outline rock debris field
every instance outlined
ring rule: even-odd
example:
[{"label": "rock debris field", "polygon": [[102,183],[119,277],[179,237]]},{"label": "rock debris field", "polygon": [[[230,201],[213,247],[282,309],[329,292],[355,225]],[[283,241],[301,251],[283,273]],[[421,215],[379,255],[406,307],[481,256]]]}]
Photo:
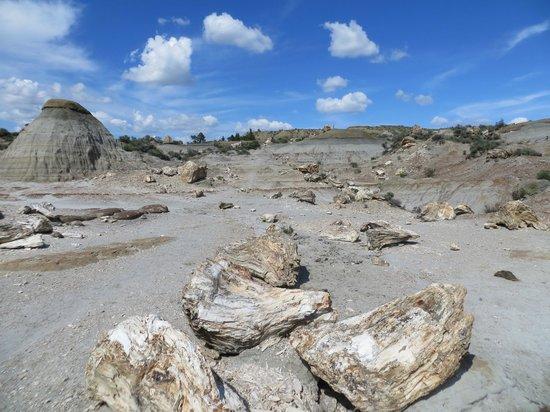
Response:
[{"label": "rock debris field", "polygon": [[[512,167],[520,177],[548,165],[548,144],[540,128],[526,129],[522,138],[545,154],[528,164],[505,158],[464,159],[458,142],[437,143],[410,137],[399,147],[383,153],[382,142],[372,137],[312,138],[281,144],[267,144],[247,155],[205,152],[192,161],[159,165],[147,158],[133,170],[102,171],[79,180],[41,183],[0,180],[0,409],[5,410],[209,410],[339,411],[510,410],[540,411],[550,406],[550,341],[548,190],[545,186],[538,194],[514,200],[509,194],[517,182],[503,180]],[[414,176],[421,155],[439,170],[433,177]],[[510,142],[517,142],[520,131],[512,130]]]}]

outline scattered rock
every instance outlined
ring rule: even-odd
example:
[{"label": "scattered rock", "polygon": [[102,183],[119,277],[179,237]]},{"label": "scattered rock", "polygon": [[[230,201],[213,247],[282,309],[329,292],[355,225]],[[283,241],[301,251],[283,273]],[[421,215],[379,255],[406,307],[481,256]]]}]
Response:
[{"label": "scattered rock", "polygon": [[178,168],[178,173],[183,181],[187,183],[194,183],[201,180],[205,179],[207,176],[207,167],[206,163],[202,162],[197,162],[190,160],[183,165]]},{"label": "scattered rock", "polygon": [[42,215],[37,214],[28,216],[24,222],[21,222],[22,225],[31,229],[33,233],[48,234],[52,232],[53,228],[51,223],[49,219]]},{"label": "scattered rock", "polygon": [[344,395],[357,409],[367,411],[400,410],[437,388],[457,371],[462,357],[466,354],[470,341],[473,319],[472,315],[464,313],[463,306],[466,289],[457,285],[433,284],[427,288],[415,294],[389,302],[368,313],[349,318],[339,322],[316,322],[296,329],[290,336],[290,342],[315,375],[326,382],[336,391]]},{"label": "scattered rock", "polygon": [[287,235],[291,235],[294,233],[294,229],[290,225],[278,224],[270,224],[266,229],[266,233],[273,234],[283,233]]},{"label": "scattered rock", "polygon": [[321,172],[320,173],[316,173],[308,174],[305,175],[304,180],[308,182],[319,182],[325,180],[327,176],[326,175],[325,173]]},{"label": "scattered rock", "polygon": [[301,191],[296,191],[290,194],[289,197],[294,198],[301,202],[307,202],[305,203],[315,204],[315,200],[316,198],[315,193],[311,190],[303,190]]},{"label": "scattered rock", "polygon": [[204,197],[205,195],[203,190],[195,190],[193,193],[194,197],[197,198]]},{"label": "scattered rock", "polygon": [[166,166],[162,168],[162,174],[163,174],[167,176],[175,176],[178,172],[179,171],[175,168],[170,166]]},{"label": "scattered rock", "polygon": [[414,138],[410,136],[407,136],[403,138],[401,142],[401,147],[404,148],[408,148],[412,147],[416,145],[416,142]]},{"label": "scattered rock", "polygon": [[8,223],[2,223],[0,226],[0,244],[2,244],[14,241],[25,238],[31,236],[34,232],[32,228],[17,225],[13,225]]},{"label": "scattered rock", "polygon": [[495,223],[488,222],[484,224],[484,228],[487,229],[498,229],[498,225]]},{"label": "scattered rock", "polygon": [[267,214],[263,214],[260,218],[261,221],[267,223],[274,223],[278,221],[278,217],[276,214],[272,214],[266,213]]},{"label": "scattered rock", "polygon": [[154,214],[165,213],[169,212],[169,210],[167,206],[160,204],[153,204],[149,205],[145,205],[138,210],[146,214]]},{"label": "scattered rock", "polygon": [[348,195],[344,193],[339,193],[333,197],[333,201],[334,203],[342,205],[351,203],[352,202],[352,198]]},{"label": "scattered rock", "polygon": [[18,214],[22,214],[24,215],[33,213],[33,208],[27,205],[20,207],[17,212]]},{"label": "scattered rock", "polygon": [[422,220],[427,222],[436,221],[447,220],[451,220],[455,218],[455,212],[453,207],[449,203],[445,202],[437,203],[439,202],[432,202],[423,206],[418,217]]},{"label": "scattered rock", "polygon": [[371,259],[371,263],[377,266],[388,267],[389,265],[389,263],[384,259],[378,256],[373,256]]},{"label": "scattered rock", "polygon": [[540,230],[547,230],[547,225],[541,221],[531,208],[518,199],[517,201],[511,201],[504,204],[492,217],[488,223],[500,226],[503,226],[511,230],[522,228],[531,227]]},{"label": "scattered rock", "polygon": [[115,411],[163,410],[168,411],[247,410],[244,402],[232,388],[223,382],[211,368],[197,345],[181,331],[175,329],[167,322],[161,320],[154,315],[142,317],[132,317],[121,323],[102,337],[94,349],[86,366],[86,377],[87,391],[92,399],[105,404]]},{"label": "scattered rock", "polygon": [[348,242],[356,242],[359,238],[359,232],[352,228],[351,222],[347,221],[338,220],[330,224],[321,234],[321,236],[329,239],[334,240]]},{"label": "scattered rock", "polygon": [[295,286],[297,282],[300,262],[296,243],[286,236],[282,236],[278,233],[268,233],[261,236],[252,238],[244,242],[224,248],[218,255],[218,258],[228,261],[240,270],[248,272],[252,276],[262,280],[273,286],[284,287],[288,287]]},{"label": "scattered rock", "polygon": [[45,247],[46,245],[41,234],[36,234],[23,239],[15,240],[10,242],[2,243],[0,245],[0,249],[20,249],[27,248],[32,249]]},{"label": "scattered rock", "polygon": [[277,199],[282,197],[282,192],[279,191],[275,193],[270,196],[271,199]]},{"label": "scattered rock", "polygon": [[466,214],[474,214],[473,210],[467,205],[465,204],[458,204],[454,209],[455,214],[456,216]]},{"label": "scattered rock", "polygon": [[229,209],[234,207],[234,204],[229,202],[220,202],[219,205],[219,209],[225,210],[223,209]]},{"label": "scattered rock", "polygon": [[163,173],[163,170],[159,168],[153,168],[149,171],[153,174],[159,175]]},{"label": "scattered rock", "polygon": [[455,243],[451,243],[450,246],[450,250],[453,251],[458,251],[460,250],[460,246]]},{"label": "scattered rock", "polygon": [[112,215],[112,218],[116,220],[133,220],[138,218],[142,216],[145,212],[141,210],[123,210]]},{"label": "scattered rock", "polygon": [[315,163],[310,163],[306,164],[300,165],[297,168],[298,171],[305,174],[311,174],[318,173],[319,171],[319,164]]},{"label": "scattered rock", "polygon": [[62,238],[64,237],[63,234],[57,231],[53,231],[51,234],[52,237],[57,238]]},{"label": "scattered rock", "polygon": [[83,234],[75,232],[64,232],[60,233],[58,232],[60,236],[60,238],[68,238],[83,239],[85,236]]},{"label": "scattered rock", "polygon": [[499,277],[510,281],[519,281],[519,280],[511,271],[505,270],[498,270],[494,275],[495,277]]},{"label": "scattered rock", "polygon": [[147,183],[152,183],[156,182],[156,178],[152,175],[146,175],[144,178],[144,182]]},{"label": "scattered rock", "polygon": [[381,249],[384,247],[396,245],[401,243],[405,243],[413,240],[419,238],[419,235],[411,231],[408,231],[396,226],[394,226],[385,221],[374,221],[362,225],[361,232],[366,232],[370,249]]}]

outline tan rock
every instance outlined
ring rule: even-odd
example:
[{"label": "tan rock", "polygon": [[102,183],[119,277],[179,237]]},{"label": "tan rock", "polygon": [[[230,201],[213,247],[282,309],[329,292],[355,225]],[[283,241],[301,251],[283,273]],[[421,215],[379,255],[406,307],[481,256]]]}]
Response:
[{"label": "tan rock", "polygon": [[378,256],[373,256],[371,259],[371,263],[377,266],[386,267],[390,266],[389,265],[389,263],[384,259]]},{"label": "tan rock", "polygon": [[531,227],[540,230],[547,230],[548,228],[546,224],[540,220],[533,210],[520,200],[512,201],[506,203],[493,215],[488,223],[500,226],[503,226],[511,230],[522,228]]},{"label": "tan rock", "polygon": [[175,168],[170,166],[166,166],[162,168],[162,174],[163,174],[167,176],[175,176],[178,172],[179,171]]},{"label": "tan rock", "polygon": [[156,178],[152,175],[146,175],[144,178],[144,182],[147,183],[152,183],[156,182]]},{"label": "tan rock", "polygon": [[387,411],[400,410],[436,389],[457,371],[462,357],[466,354],[470,341],[473,319],[472,315],[464,313],[463,307],[466,290],[462,286],[439,284],[432,284],[427,288],[415,294],[389,302],[368,313],[349,318],[339,322],[316,322],[296,329],[290,336],[290,342],[315,375],[326,382],[336,391],[343,394],[358,409],[364,411]]},{"label": "tan rock", "polygon": [[464,204],[458,204],[454,209],[455,215],[472,214],[474,214],[473,210],[468,205]]},{"label": "tan rock", "polygon": [[302,190],[300,191],[296,191],[290,194],[289,197],[294,198],[301,202],[307,202],[305,203],[315,204],[315,200],[316,198],[315,193],[311,190]]},{"label": "tan rock", "polygon": [[178,167],[178,172],[184,182],[189,183],[194,183],[201,180],[205,179],[207,176],[207,167],[206,163],[193,161],[189,160],[182,166]]},{"label": "tan rock", "polygon": [[114,411],[203,411],[218,410],[223,411],[247,409],[243,401],[236,392],[216,375],[199,349],[183,332],[175,329],[167,322],[161,320],[153,315],[142,317],[133,317],[119,324],[102,338],[95,347],[86,366],[86,381],[88,393],[93,400],[104,403]]},{"label": "tan rock", "polygon": [[460,251],[460,246],[455,243],[451,243],[450,246],[450,250],[453,251]]},{"label": "tan rock", "polygon": [[360,228],[361,232],[365,232],[368,240],[368,245],[369,249],[382,249],[382,248],[412,241],[420,237],[419,235],[411,231],[405,230],[397,226],[392,225],[385,221],[373,221],[367,223]]},{"label": "tan rock", "polygon": [[326,228],[322,231],[321,236],[331,240],[334,240],[346,242],[356,242],[359,238],[359,232],[352,228],[351,222],[339,220],[332,223]]},{"label": "tan rock", "polygon": [[197,190],[193,192],[194,197],[197,198],[204,197],[205,195],[203,190]]},{"label": "tan rock", "polygon": [[297,170],[304,174],[309,173],[309,174],[318,173],[319,171],[319,164],[315,163],[309,163],[307,164],[299,165],[297,168]]},{"label": "tan rock", "polygon": [[262,215],[261,214],[260,219],[261,221],[267,223],[276,223],[278,220],[278,216],[275,214],[267,213]]},{"label": "tan rock", "polygon": [[454,209],[449,203],[445,202],[432,202],[423,206],[420,212],[419,217],[421,220],[429,222],[433,221],[448,220],[453,220],[456,216]]}]

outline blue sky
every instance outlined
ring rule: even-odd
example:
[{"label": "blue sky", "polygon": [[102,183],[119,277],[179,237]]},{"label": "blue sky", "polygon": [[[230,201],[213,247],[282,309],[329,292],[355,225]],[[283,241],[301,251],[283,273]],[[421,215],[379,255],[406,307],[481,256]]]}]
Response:
[{"label": "blue sky", "polygon": [[494,122],[502,117],[507,122],[550,117],[550,1],[350,1],[340,2],[312,0],[262,1],[118,1],[112,0],[76,1],[0,0],[0,126],[14,130],[34,118],[46,98],[59,97],[77,100],[94,113],[116,135],[169,134],[182,139],[200,131],[213,138],[248,129],[315,128],[331,123],[340,128],[355,125],[400,124],[436,127],[465,123]]}]

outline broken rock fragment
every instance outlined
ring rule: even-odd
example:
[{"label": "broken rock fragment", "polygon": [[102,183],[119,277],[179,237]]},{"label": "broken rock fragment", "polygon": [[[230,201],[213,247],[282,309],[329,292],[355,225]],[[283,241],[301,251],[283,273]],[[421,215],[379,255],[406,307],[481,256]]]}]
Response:
[{"label": "broken rock fragment", "polygon": [[468,205],[464,204],[458,204],[454,209],[455,214],[456,216],[466,214],[474,214],[473,210]]},{"label": "broken rock fragment", "polygon": [[0,245],[0,249],[32,249],[45,247],[46,245],[41,234],[36,234],[22,239],[15,240],[10,242],[2,243]]},{"label": "broken rock fragment", "polygon": [[165,213],[169,212],[169,210],[167,206],[160,204],[149,204],[151,205],[146,205],[140,208],[139,210],[147,214],[154,214]]},{"label": "broken rock fragment", "polygon": [[307,202],[305,203],[315,204],[315,201],[316,197],[314,192],[310,190],[303,190],[301,191],[296,191],[290,194],[289,197],[294,198],[301,202]]},{"label": "broken rock fragment", "polygon": [[419,235],[411,231],[405,230],[399,227],[392,225],[385,221],[373,221],[362,226],[361,231],[366,233],[369,245],[369,249],[381,249],[384,247],[391,246],[411,241],[420,237]]},{"label": "broken rock fragment", "polygon": [[183,181],[187,183],[193,183],[205,179],[207,176],[207,167],[206,163],[202,162],[196,162],[191,160],[186,162],[183,166],[178,167],[178,173]]},{"label": "broken rock fragment", "polygon": [[163,174],[167,176],[175,176],[178,172],[179,171],[175,168],[170,166],[166,166],[162,168],[162,174]]},{"label": "broken rock fragment", "polygon": [[452,376],[459,367],[461,358],[466,354],[470,341],[473,319],[472,315],[464,313],[463,307],[466,290],[460,285],[432,284],[427,288],[415,294],[389,302],[368,313],[349,318],[336,323],[318,322],[296,329],[290,336],[290,342],[305,362],[310,366],[312,373],[326,382],[336,391],[344,395],[357,409],[364,411],[380,411],[401,410],[419,398],[428,394]]},{"label": "broken rock fragment", "polygon": [[432,202],[423,206],[420,211],[419,218],[424,221],[428,222],[444,220],[450,220],[454,219],[456,215],[453,207],[449,203],[445,202],[437,203],[439,202]]},{"label": "broken rock fragment", "polygon": [[123,210],[112,215],[112,218],[116,220],[133,220],[138,218],[142,216],[145,212],[141,210]]},{"label": "broken rock fragment", "polygon": [[86,380],[88,393],[92,399],[105,404],[115,411],[170,411],[247,410],[244,402],[234,390],[222,381],[210,367],[198,347],[182,332],[173,328],[168,322],[163,321],[154,315],[132,317],[118,325],[104,336],[93,350],[86,366]]},{"label": "broken rock fragment", "polygon": [[508,202],[501,207],[492,217],[488,223],[500,226],[503,226],[511,230],[522,228],[530,227],[541,230],[547,230],[547,225],[541,221],[531,208],[521,201],[517,200]]},{"label": "broken rock fragment", "polygon": [[224,354],[236,354],[247,348],[254,347],[267,338],[289,332],[295,327],[331,310],[330,296],[326,292],[279,288],[271,286],[260,279],[255,278],[246,270],[241,267],[233,265],[227,260],[217,259],[198,266],[191,280],[183,290],[183,307],[189,319],[191,327],[200,338],[204,339],[209,346]]},{"label": "broken rock fragment", "polygon": [[15,225],[7,223],[2,223],[0,226],[0,244],[6,243],[21,239],[30,236],[34,233],[32,229],[33,228]]},{"label": "broken rock fragment", "polygon": [[349,221],[338,220],[330,224],[321,234],[321,236],[331,240],[334,240],[346,242],[356,242],[359,238],[359,233],[354,229]]},{"label": "broken rock fragment", "polygon": [[305,174],[311,174],[318,173],[319,171],[319,164],[315,163],[310,163],[306,164],[300,165],[297,168],[298,171]]}]

